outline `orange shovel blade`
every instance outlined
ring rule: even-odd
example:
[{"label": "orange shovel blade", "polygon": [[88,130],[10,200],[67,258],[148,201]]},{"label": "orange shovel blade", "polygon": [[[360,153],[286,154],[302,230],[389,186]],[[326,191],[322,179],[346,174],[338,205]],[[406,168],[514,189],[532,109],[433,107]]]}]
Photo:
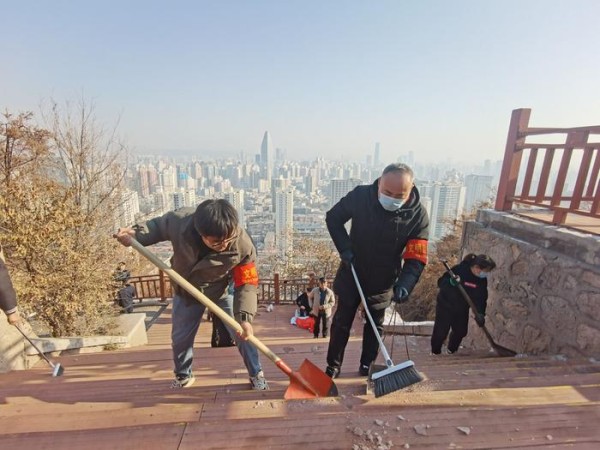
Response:
[{"label": "orange shovel blade", "polygon": [[284,397],[286,400],[295,399],[309,399],[321,397],[329,397],[338,395],[337,388],[333,380],[315,365],[306,358],[298,370],[289,374],[290,380],[290,384],[285,393]]}]

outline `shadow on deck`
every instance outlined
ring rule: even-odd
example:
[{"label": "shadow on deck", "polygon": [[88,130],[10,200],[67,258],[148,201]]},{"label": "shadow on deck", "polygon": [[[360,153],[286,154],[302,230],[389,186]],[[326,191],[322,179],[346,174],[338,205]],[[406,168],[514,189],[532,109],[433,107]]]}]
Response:
[{"label": "shadow on deck", "polygon": [[[195,367],[196,383],[191,389],[171,390],[172,366],[170,344],[170,306],[149,330],[147,346],[100,353],[62,356],[56,359],[66,368],[64,376],[52,379],[48,367],[40,363],[32,370],[0,374],[0,440],[2,449],[241,449],[274,448],[353,449],[422,448],[524,448],[544,446],[579,448],[600,448],[600,363],[591,360],[542,357],[500,358],[463,349],[458,355],[429,357],[427,337],[407,337],[410,356],[427,380],[407,389],[377,399],[365,393],[365,380],[356,374],[359,359],[361,324],[357,323],[346,353],[342,376],[337,381],[340,397],[305,401],[283,401],[283,395],[289,380],[263,356],[262,362],[272,390],[265,392],[252,392],[236,348],[210,349],[210,324],[204,324],[198,334]],[[289,326],[292,306],[282,306],[269,313],[262,309],[255,323],[256,334],[292,367],[297,369],[306,357],[324,368],[327,341],[313,338],[307,331]],[[394,336],[394,354],[396,363],[406,359],[404,336]],[[385,341],[391,347],[391,338]]]}]

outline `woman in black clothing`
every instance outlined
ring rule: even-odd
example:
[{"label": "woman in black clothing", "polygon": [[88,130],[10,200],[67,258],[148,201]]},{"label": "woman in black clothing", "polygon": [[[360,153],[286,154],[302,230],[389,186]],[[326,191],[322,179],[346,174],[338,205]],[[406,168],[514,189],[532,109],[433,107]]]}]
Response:
[{"label": "woman in black clothing", "polygon": [[[436,313],[434,326],[431,339],[431,349],[433,354],[440,354],[444,342],[450,332],[447,349],[448,353],[455,353],[458,349],[462,340],[468,333],[469,306],[457,287],[456,283],[447,272],[438,279],[439,292],[437,298]],[[461,263],[451,269],[460,279],[459,281],[476,306],[475,319],[479,326],[483,326],[485,322],[485,315],[488,294],[487,287],[487,274],[496,267],[495,262],[487,255],[468,254]]]}]

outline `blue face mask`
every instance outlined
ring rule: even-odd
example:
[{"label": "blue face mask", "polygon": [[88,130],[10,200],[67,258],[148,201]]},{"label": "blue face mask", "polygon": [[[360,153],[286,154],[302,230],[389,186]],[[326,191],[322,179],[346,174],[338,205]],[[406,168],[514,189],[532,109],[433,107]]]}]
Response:
[{"label": "blue face mask", "polygon": [[486,279],[488,275],[488,273],[483,271],[481,271],[478,275],[479,278]]},{"label": "blue face mask", "polygon": [[378,199],[382,207],[388,211],[393,212],[401,208],[405,202],[403,199],[398,199],[391,197],[385,195],[379,192]]}]

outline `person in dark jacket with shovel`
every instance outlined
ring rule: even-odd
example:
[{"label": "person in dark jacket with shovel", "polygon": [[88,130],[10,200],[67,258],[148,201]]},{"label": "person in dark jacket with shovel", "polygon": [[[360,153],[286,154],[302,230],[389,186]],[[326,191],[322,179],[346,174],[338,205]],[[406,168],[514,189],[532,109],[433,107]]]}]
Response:
[{"label": "person in dark jacket with shovel", "polygon": [[[257,349],[246,340],[253,332],[251,323],[257,309],[257,294],[258,276],[255,264],[256,250],[250,237],[239,224],[237,213],[230,203],[222,199],[204,200],[197,208],[181,208],[131,228],[120,228],[114,236],[123,245],[131,245],[131,237],[135,237],[140,244],[146,246],[169,240],[173,247],[171,266],[174,270],[237,321],[243,330],[236,342],[247,369],[252,388],[256,390],[267,390],[268,384],[262,370]],[[195,380],[192,370],[194,340],[206,307],[179,286],[175,285],[172,316],[172,342],[175,378],[172,388],[189,388]],[[234,284],[233,296],[227,294],[230,281]]]},{"label": "person in dark jacket with shovel", "polygon": [[[390,164],[383,171],[382,176],[370,185],[357,186],[327,212],[326,221],[329,232],[342,260],[334,281],[333,289],[338,296],[338,307],[333,317],[328,350],[326,373],[334,379],[340,372],[351,328],[361,299],[351,269],[351,264],[355,268],[377,329],[382,335],[385,310],[392,302],[405,302],[416,284],[427,262],[427,251],[429,219],[414,183],[414,173],[406,164]],[[377,357],[379,345],[371,325],[366,323],[363,330],[363,339],[359,370],[360,376],[367,376],[371,364]],[[345,224],[352,220],[350,233],[346,231]]]},{"label": "person in dark jacket with shovel", "polygon": [[453,279],[448,272],[441,276],[438,281],[439,292],[437,298],[435,321],[431,339],[431,348],[432,354],[441,354],[442,346],[449,334],[447,349],[447,353],[451,354],[457,351],[463,339],[468,332],[469,311],[470,307],[461,294],[456,283],[460,283],[473,302],[477,309],[474,313],[475,320],[479,326],[484,326],[488,294],[487,285],[487,277],[490,271],[494,269],[496,265],[492,258],[483,254],[467,254],[461,263],[451,269],[454,274],[458,276],[458,280]]}]

